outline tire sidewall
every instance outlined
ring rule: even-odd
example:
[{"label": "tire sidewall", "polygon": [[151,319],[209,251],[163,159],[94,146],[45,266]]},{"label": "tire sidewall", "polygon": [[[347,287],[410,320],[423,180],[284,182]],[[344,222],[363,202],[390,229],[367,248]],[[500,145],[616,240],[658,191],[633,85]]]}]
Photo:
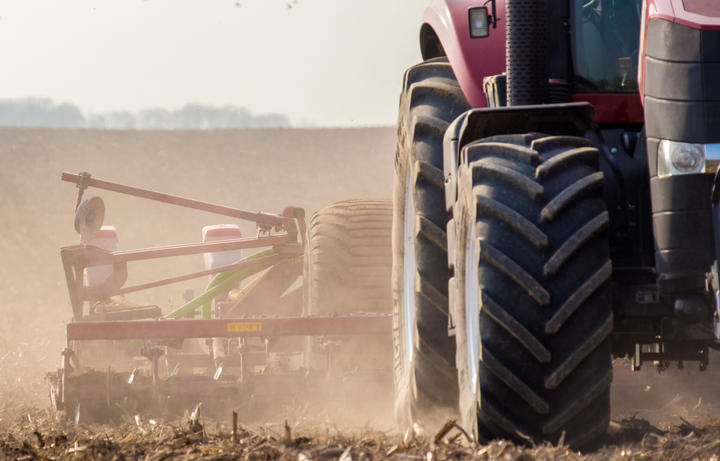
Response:
[{"label": "tire sidewall", "polygon": [[[413,412],[413,402],[417,394],[414,370],[414,358],[409,364],[406,358],[408,353],[405,349],[404,328],[412,327],[414,342],[418,336],[414,325],[408,325],[408,320],[404,315],[404,264],[405,256],[404,233],[407,216],[405,214],[407,192],[410,188],[407,182],[412,176],[412,169],[411,156],[405,117],[400,120],[398,137],[399,141],[395,161],[395,175],[393,187],[393,210],[394,216],[392,228],[392,240],[393,262],[392,272],[393,312],[394,387],[395,397],[394,412],[396,420],[402,428],[409,427],[413,422],[415,416]],[[401,104],[401,113],[405,114],[407,109],[406,104]]]},{"label": "tire sidewall", "polygon": [[[467,306],[465,298],[465,284],[466,264],[478,264],[478,261],[467,261],[465,243],[468,231],[474,225],[476,217],[476,209],[471,202],[472,178],[466,165],[461,165],[458,169],[457,182],[458,188],[457,201],[453,208],[455,234],[454,273],[453,282],[448,290],[454,290],[451,307],[455,326],[456,354],[456,366],[458,374],[458,409],[461,425],[476,441],[478,433],[477,415],[480,395],[479,380],[473,391],[468,362],[466,308],[473,308],[478,310],[479,306]],[[477,245],[477,238],[472,244]]]}]

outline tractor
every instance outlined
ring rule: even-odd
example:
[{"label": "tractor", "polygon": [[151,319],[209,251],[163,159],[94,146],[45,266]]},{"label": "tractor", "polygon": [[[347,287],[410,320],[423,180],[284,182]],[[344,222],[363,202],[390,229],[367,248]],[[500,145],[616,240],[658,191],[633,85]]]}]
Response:
[{"label": "tractor", "polygon": [[[662,371],[674,363],[696,362],[702,371],[708,367],[710,349],[720,349],[720,284],[718,280],[720,131],[712,134],[720,116],[720,27],[720,4],[711,0],[431,0],[420,29],[421,63],[406,70],[401,93],[392,201],[363,199],[340,202],[314,213],[306,226],[304,209],[289,207],[275,214],[218,205],[91,177],[90,173],[62,173],[63,180],[77,185],[75,225],[82,243],[60,249],[73,313],[59,368],[48,376],[53,408],[80,421],[126,416],[143,408],[172,414],[213,399],[220,414],[232,406],[251,416],[261,400],[277,405],[281,396],[290,403],[312,391],[323,400],[347,401],[352,395],[367,395],[368,383],[383,384],[392,367],[395,416],[402,429],[455,411],[468,435],[478,441],[501,438],[530,443],[562,442],[579,449],[601,444],[609,426],[613,357],[629,358],[635,371],[648,362]],[[89,187],[256,223],[258,235],[244,238],[233,223],[204,228],[201,243],[118,250],[116,230],[102,224],[106,206],[99,197],[82,200]],[[127,303],[123,295],[212,275],[206,291],[173,311]],[[127,286],[129,262],[205,254],[204,270]],[[88,359],[100,357],[99,368]]]},{"label": "tractor", "polygon": [[392,279],[395,416],[404,427],[433,416],[438,409],[458,409],[461,425],[477,440],[503,438],[523,442],[564,442],[583,449],[601,444],[609,426],[613,357],[629,357],[635,371],[648,362],[661,370],[673,363],[697,362],[701,371],[708,366],[709,350],[720,348],[718,280],[720,117],[720,3],[707,0],[431,0],[419,33],[423,62],[406,70],[400,102],[393,196]]}]

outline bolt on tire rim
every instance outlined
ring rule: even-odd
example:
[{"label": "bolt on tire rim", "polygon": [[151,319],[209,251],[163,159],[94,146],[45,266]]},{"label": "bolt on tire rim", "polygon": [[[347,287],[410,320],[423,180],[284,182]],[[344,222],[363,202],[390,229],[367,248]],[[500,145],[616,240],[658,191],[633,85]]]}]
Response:
[{"label": "bolt on tire rim", "polygon": [[477,393],[478,370],[479,354],[479,316],[478,301],[479,297],[477,257],[477,244],[474,229],[474,224],[471,223],[466,234],[465,250],[465,271],[464,304],[467,354],[469,381],[473,395]]},{"label": "bolt on tire rim", "polygon": [[412,169],[409,168],[406,180],[405,195],[404,224],[403,239],[404,237],[403,250],[403,310],[404,322],[402,322],[402,330],[404,350],[404,357],[405,363],[409,365],[412,361],[414,349],[415,297],[415,270],[416,266],[415,253],[415,209],[412,184]]}]

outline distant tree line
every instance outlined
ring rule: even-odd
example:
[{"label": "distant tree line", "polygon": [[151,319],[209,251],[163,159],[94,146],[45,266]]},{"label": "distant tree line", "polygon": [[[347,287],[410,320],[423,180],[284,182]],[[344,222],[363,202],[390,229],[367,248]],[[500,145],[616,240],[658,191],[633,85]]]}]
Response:
[{"label": "distant tree line", "polygon": [[52,127],[108,129],[203,129],[226,128],[248,128],[290,126],[290,122],[287,116],[282,114],[266,114],[254,115],[248,109],[229,105],[220,107],[197,104],[188,104],[177,110],[168,110],[160,108],[153,108],[137,112],[123,111],[84,114],[76,105],[68,103],[57,104],[49,98],[24,98],[22,99],[0,99],[0,126],[11,127]]}]

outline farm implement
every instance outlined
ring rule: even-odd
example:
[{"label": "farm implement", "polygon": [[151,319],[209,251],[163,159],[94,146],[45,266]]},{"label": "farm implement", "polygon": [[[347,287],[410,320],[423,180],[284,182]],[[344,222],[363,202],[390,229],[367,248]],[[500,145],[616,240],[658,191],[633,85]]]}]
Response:
[{"label": "farm implement", "polygon": [[[303,209],[289,206],[279,214],[246,211],[97,179],[86,173],[62,173],[62,179],[78,186],[75,225],[82,243],[60,249],[73,315],[66,327],[67,344],[62,353],[61,367],[49,376],[52,407],[80,420],[115,419],[141,410],[175,413],[202,403],[206,409],[222,411],[241,407],[244,415],[254,415],[264,409],[316,394],[326,401],[344,392],[364,387],[368,381],[381,382],[391,367],[373,365],[369,352],[376,343],[379,351],[388,346],[391,328],[388,278],[374,269],[389,271],[389,246],[390,206],[383,201],[361,200],[342,202],[315,213],[308,230]],[[117,250],[117,232],[113,226],[103,226],[105,204],[99,197],[82,200],[87,188],[100,189],[255,223],[258,235],[244,238],[236,224],[205,226],[202,242],[128,250]],[[204,255],[204,270],[127,286],[129,263],[191,255]],[[171,311],[155,305],[134,305],[124,295],[208,276],[212,278],[205,292],[197,296],[186,290],[186,303]],[[352,247],[358,237],[366,254],[363,263],[337,268],[344,251]],[[339,307],[329,293],[342,288],[345,294]],[[373,242],[364,241],[373,228],[380,230],[380,238]],[[363,284],[364,297],[353,292],[353,285]],[[342,237],[348,244],[338,248],[331,245]],[[370,271],[367,278],[352,272],[364,268]],[[354,352],[359,342],[370,346]],[[244,257],[245,251],[254,249],[259,251]],[[325,220],[332,224],[325,232]]]}]

